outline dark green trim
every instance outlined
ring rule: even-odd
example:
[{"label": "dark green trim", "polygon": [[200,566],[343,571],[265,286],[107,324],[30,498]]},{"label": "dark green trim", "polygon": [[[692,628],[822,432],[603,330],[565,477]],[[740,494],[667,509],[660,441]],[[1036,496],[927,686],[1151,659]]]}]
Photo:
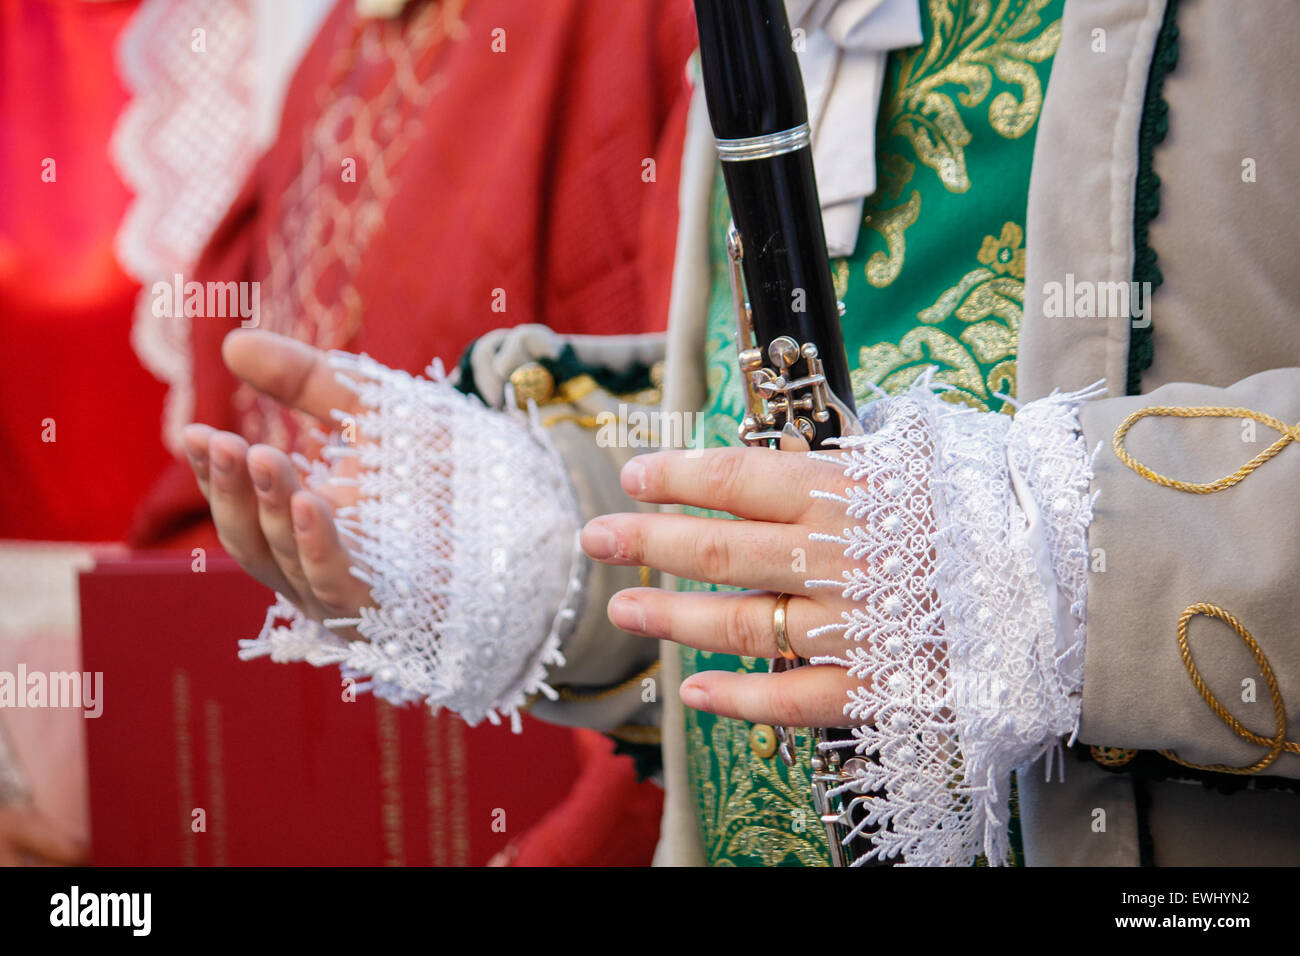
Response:
[{"label": "dark green trim", "polygon": [[539,363],[552,374],[557,384],[585,375],[591,376],[602,389],[614,395],[625,395],[648,389],[652,386],[649,365],[637,362],[622,370],[615,370],[607,367],[591,365],[581,361],[572,347],[566,344],[555,359],[545,358],[539,359]]},{"label": "dark green trim", "polygon": [[1088,746],[1078,746],[1072,749],[1080,761],[1091,762],[1108,772],[1125,774],[1156,781],[1169,780],[1198,783],[1206,788],[1227,796],[1245,789],[1286,791],[1300,795],[1300,779],[1261,774],[1234,774],[1190,768],[1172,761],[1155,751],[1140,749],[1132,760],[1118,768],[1091,761]]},{"label": "dark green trim", "polygon": [[1156,866],[1154,841],[1150,825],[1151,795],[1147,778],[1139,775],[1132,775],[1131,780],[1134,793],[1139,859],[1138,867],[1151,868]]},{"label": "dark green trim", "polygon": [[663,773],[663,758],[661,746],[653,744],[632,743],[607,734],[614,743],[614,754],[627,756],[632,760],[638,782],[643,782]]},{"label": "dark green trim", "polygon": [[[1178,30],[1176,19],[1179,0],[1167,0],[1162,26],[1157,37],[1149,72],[1139,136],[1138,168],[1135,195],[1134,234],[1135,256],[1133,274],[1134,288],[1148,288],[1152,294],[1163,282],[1155,251],[1149,242],[1149,223],[1158,214],[1160,181],[1153,168],[1153,150],[1165,139],[1168,131],[1168,106],[1162,96],[1165,77],[1176,65],[1178,58]],[[1154,323],[1148,322],[1145,328],[1130,327],[1126,394],[1140,394],[1142,373],[1152,364],[1154,353]],[[1148,320],[1151,314],[1149,297],[1145,302]]]},{"label": "dark green trim", "polygon": [[474,339],[464,350],[458,362],[459,376],[455,388],[467,395],[472,395],[481,399],[484,397],[479,393],[475,380],[471,357],[474,347],[478,344],[478,339]]},{"label": "dark green trim", "polygon": [[[545,357],[538,359],[538,363],[551,373],[557,385],[583,375],[588,375],[604,390],[615,395],[626,395],[652,388],[651,366],[637,361],[621,371],[581,362],[572,346],[565,344],[556,358]],[[458,363],[459,379],[456,388],[463,393],[483,398],[476,385],[471,359],[473,350],[478,342],[477,338],[467,346]]]}]

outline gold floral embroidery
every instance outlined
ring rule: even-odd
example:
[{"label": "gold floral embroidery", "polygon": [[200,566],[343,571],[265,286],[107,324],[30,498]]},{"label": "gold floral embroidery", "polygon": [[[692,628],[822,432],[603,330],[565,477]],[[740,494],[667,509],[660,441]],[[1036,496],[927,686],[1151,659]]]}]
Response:
[{"label": "gold floral embroidery", "polygon": [[907,333],[897,346],[889,342],[862,348],[859,357],[860,367],[851,374],[855,395],[865,398],[870,389],[868,383],[874,384],[891,394],[904,390],[929,366],[938,366],[935,381],[959,388],[961,400],[977,408],[986,409],[987,393],[979,367],[967,349],[950,335],[938,329],[920,326]]},{"label": "gold floral embroidery", "polygon": [[1015,347],[1015,332],[1010,328],[994,321],[988,321],[968,328],[960,335],[960,341],[969,346],[978,362],[985,364],[992,364],[1012,353]]},{"label": "gold floral embroidery", "polygon": [[[1013,397],[1017,391],[1016,360],[1013,358],[1000,363],[991,370],[986,378],[990,391]],[[1010,415],[1014,413],[1014,407],[1005,402],[999,410]]]},{"label": "gold floral embroidery", "polygon": [[1024,235],[1022,229],[1014,223],[1008,221],[1003,227],[1000,238],[986,236],[977,255],[978,260],[1000,274],[1008,273],[1022,280],[1025,274],[1025,250],[1022,245]]},{"label": "gold floral embroidery", "polygon": [[1052,23],[1031,39],[1026,36],[1041,24],[1038,14],[1051,0],[965,2],[961,0],[929,0],[928,6],[934,29],[928,46],[901,57],[897,93],[888,106],[883,126],[892,134],[900,133],[908,138],[921,162],[934,169],[949,192],[964,192],[970,187],[963,149],[972,139],[946,87],[965,87],[955,98],[964,108],[978,107],[992,90],[994,75],[1004,83],[1020,87],[1021,98],[1006,90],[994,97],[989,108],[989,123],[1000,136],[1014,139],[1025,134],[1036,122],[1042,103],[1042,87],[1031,63],[1041,63],[1054,55],[1060,40],[1060,21]]},{"label": "gold floral embroidery", "polygon": [[[1007,89],[992,97],[988,111],[989,124],[996,134],[1011,140],[1025,135],[1037,121],[1043,101],[1042,85],[1032,64],[1043,63],[1053,56],[1061,39],[1059,19],[1042,28],[1040,13],[1053,0],[927,0],[933,30],[928,44],[899,57],[900,70],[892,94],[882,106],[881,141],[897,135],[907,139],[918,161],[934,170],[945,189],[960,194],[970,189],[965,149],[973,140],[958,108],[979,107],[993,90],[994,79],[1019,89],[1019,95]],[[881,234],[889,253],[875,252],[867,262],[866,279],[876,287],[886,287],[898,277],[904,257],[903,233],[918,219],[920,194],[914,190],[903,204],[870,212],[863,224]],[[883,158],[880,173],[882,191],[898,199],[913,176],[916,166],[899,156]]]},{"label": "gold floral embroidery", "polygon": [[834,293],[838,302],[843,302],[847,294],[850,277],[850,269],[846,258],[837,258],[832,263]]},{"label": "gold floral embroidery", "polygon": [[[880,343],[860,349],[859,366],[851,375],[855,396],[862,402],[873,385],[892,393],[909,386],[927,366],[938,365],[937,381],[957,387],[949,398],[986,411],[995,393],[1014,394],[1016,381],[1014,360],[1022,314],[1024,265],[1023,228],[1007,221],[998,237],[985,236],[976,257],[984,266],[972,270],[916,317],[925,324],[908,332],[898,344]],[[937,326],[953,318],[966,325],[957,338]],[[993,366],[985,376],[980,366]]]},{"label": "gold floral embroidery", "polygon": [[[812,804],[806,776],[802,770],[786,771],[779,758],[759,758],[749,745],[750,724],[736,720],[715,717],[706,743],[706,731],[699,712],[686,708],[688,766],[696,788],[705,854],[710,865],[732,866],[739,859],[751,858],[768,867],[792,861],[804,866],[825,866],[829,863],[824,835]],[[698,671],[698,658],[712,655],[683,647],[684,673]],[[805,756],[811,744],[806,736],[796,733],[796,748]],[[742,657],[742,671],[757,671],[755,659]],[[793,773],[793,783],[786,774]]]},{"label": "gold floral embroidery", "polygon": [[884,210],[869,212],[864,219],[864,225],[878,232],[885,241],[888,249],[887,254],[876,250],[868,259],[865,269],[866,279],[874,286],[882,288],[892,283],[901,271],[905,255],[905,231],[916,222],[919,215],[922,195],[914,189],[906,203]]}]

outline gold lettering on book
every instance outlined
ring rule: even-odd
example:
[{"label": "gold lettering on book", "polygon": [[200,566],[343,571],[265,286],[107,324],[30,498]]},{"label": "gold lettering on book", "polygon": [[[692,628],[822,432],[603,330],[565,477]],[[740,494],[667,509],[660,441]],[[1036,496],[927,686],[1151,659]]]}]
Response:
[{"label": "gold lettering on book", "polygon": [[449,741],[450,774],[453,791],[451,802],[452,818],[453,866],[467,866],[470,860],[469,821],[469,796],[467,774],[467,760],[465,736],[465,726],[461,720],[452,719],[446,721]]},{"label": "gold lettering on book", "polygon": [[181,832],[181,862],[183,866],[197,866],[197,850],[195,836],[192,826],[195,790],[193,775],[193,740],[190,726],[191,712],[191,700],[189,678],[185,671],[178,669],[173,672],[172,689],[179,813]]},{"label": "gold lettering on book", "polygon": [[206,749],[209,795],[206,807],[211,836],[212,852],[211,865],[216,866],[228,866],[228,846],[226,822],[224,759],[221,729],[221,706],[217,700],[205,700],[204,706]]},{"label": "gold lettering on book", "polygon": [[400,734],[397,711],[393,706],[381,700],[376,700],[376,709],[380,756],[380,771],[381,821],[384,851],[384,866],[405,866],[405,851],[403,837],[403,818],[400,767]]},{"label": "gold lettering on book", "polygon": [[448,866],[448,843],[445,825],[446,805],[446,772],[443,749],[440,739],[441,719],[427,710],[424,714],[425,740],[427,765],[426,772],[426,796],[428,815],[429,862],[435,866]]}]

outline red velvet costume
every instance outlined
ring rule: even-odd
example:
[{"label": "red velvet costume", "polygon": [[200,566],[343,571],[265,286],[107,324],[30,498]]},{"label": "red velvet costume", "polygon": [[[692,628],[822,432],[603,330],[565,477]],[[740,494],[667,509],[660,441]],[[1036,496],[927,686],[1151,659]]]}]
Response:
[{"label": "red velvet costume", "polygon": [[[565,333],[629,333],[659,330],[665,326],[676,222],[679,164],[688,98],[684,65],[696,42],[687,0],[547,0],[479,0],[411,3],[397,21],[360,20],[346,0],[326,20],[288,89],[279,135],[212,240],[191,280],[260,282],[260,325],[325,347],[367,352],[385,364],[418,373],[436,356],[451,366],[472,339],[494,328],[539,322]],[[655,842],[662,794],[653,784],[635,782],[628,759],[613,757],[608,742],[581,730],[584,773],[571,798],[519,845],[519,862],[647,864]],[[302,424],[233,380],[220,361],[219,342],[241,319],[197,317],[192,320],[196,421],[239,431],[250,439],[288,447]],[[187,464],[177,461],[154,490],[133,535],[136,545],[214,543],[206,507]],[[604,825],[592,826],[596,806]]]},{"label": "red velvet costume", "polygon": [[[664,328],[676,217],[678,167],[687,96],[684,66],[695,40],[690,5],[684,0],[628,0],[606,5],[574,0],[470,0],[464,3],[411,3],[398,21],[358,19],[350,2],[340,3],[327,19],[289,86],[278,137],[219,229],[190,280],[260,281],[260,325],[325,347],[367,352],[383,363],[417,373],[436,356],[452,366],[470,341],[490,329],[538,321],[565,333],[645,332]],[[237,385],[220,361],[219,342],[240,318],[192,318],[196,421],[241,431],[249,440],[289,446],[295,423],[272,403]],[[186,463],[178,461],[154,493],[132,538],[136,544],[184,543],[177,535],[206,524],[207,510]]]},{"label": "red velvet costume", "polygon": [[[107,144],[127,96],[113,63],[117,38],[138,5],[134,2],[88,3],[71,0],[0,0],[0,213],[0,347],[5,363],[0,382],[0,539],[97,542],[122,540],[133,509],[168,458],[158,438],[164,387],[139,365],[129,343],[132,308],[139,287],[119,266],[113,252],[114,237],[130,196],[111,166]],[[45,441],[46,419],[53,419],[55,441]]]}]

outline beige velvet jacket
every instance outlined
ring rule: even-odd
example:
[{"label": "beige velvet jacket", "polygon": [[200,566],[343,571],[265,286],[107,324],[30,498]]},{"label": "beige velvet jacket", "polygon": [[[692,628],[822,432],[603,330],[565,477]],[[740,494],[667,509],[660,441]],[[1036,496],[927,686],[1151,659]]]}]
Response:
[{"label": "beige velvet jacket", "polygon": [[[1152,301],[1155,356],[1138,396],[1125,396],[1130,319],[1048,318],[1043,307],[1049,282],[1127,282],[1132,278],[1138,133],[1152,54],[1165,0],[1070,0],[1037,137],[1028,208],[1028,264],[1018,376],[1021,401],[1106,380],[1109,395],[1085,406],[1081,419],[1090,446],[1101,446],[1095,469],[1082,721],[1078,744],[1171,751],[1190,763],[1246,766],[1264,756],[1268,748],[1242,739],[1213,712],[1194,685],[1180,653],[1176,627],[1185,607],[1206,601],[1231,612],[1254,636],[1276,675],[1292,741],[1300,738],[1300,629],[1295,582],[1300,581],[1300,447],[1287,447],[1239,484],[1210,496],[1188,494],[1155,484],[1121,463],[1110,446],[1117,425],[1134,410],[1155,405],[1243,407],[1300,424],[1300,202],[1300,133],[1291,108],[1300,85],[1300,5],[1291,0],[1259,0],[1249,5],[1183,0],[1179,8],[1180,62],[1164,83],[1171,132],[1153,156],[1161,183],[1160,211],[1149,232],[1165,280]],[[1019,775],[1021,816],[1029,864],[1137,865],[1140,800],[1158,865],[1300,863],[1300,794],[1252,788],[1227,797],[1194,782],[1144,782],[1067,757],[1063,782],[1032,766]],[[704,336],[709,287],[708,202],[716,161],[701,98],[690,115],[681,191],[681,216],[666,352],[665,408],[696,412],[705,401]],[[661,722],[666,802],[657,862],[676,866],[703,863],[687,776],[677,647],[663,646],[655,701],[647,704],[641,683],[585,704],[540,702],[535,711],[544,718],[601,727]],[[1231,474],[1280,436],[1231,417],[1197,420],[1154,418],[1137,423],[1126,441],[1129,452],[1156,472],[1192,483]],[[1202,615],[1188,625],[1194,664],[1230,713],[1263,738],[1276,734],[1272,697],[1250,652],[1228,626]],[[603,612],[613,590],[636,583],[627,568],[595,571],[577,634],[566,650],[572,672],[554,674],[555,684],[618,685],[647,664],[647,642],[614,633]],[[594,452],[575,424],[556,427],[587,515],[635,507],[617,490],[616,469],[631,451]],[[538,331],[524,348],[519,334],[475,360],[477,381],[500,381],[519,361],[556,348],[553,335]],[[575,342],[580,352],[654,349],[657,341]],[[1300,779],[1300,756],[1285,753],[1265,773]],[[593,394],[574,409],[591,415],[603,399]],[[1254,680],[1255,701],[1242,700],[1245,680]]]}]

